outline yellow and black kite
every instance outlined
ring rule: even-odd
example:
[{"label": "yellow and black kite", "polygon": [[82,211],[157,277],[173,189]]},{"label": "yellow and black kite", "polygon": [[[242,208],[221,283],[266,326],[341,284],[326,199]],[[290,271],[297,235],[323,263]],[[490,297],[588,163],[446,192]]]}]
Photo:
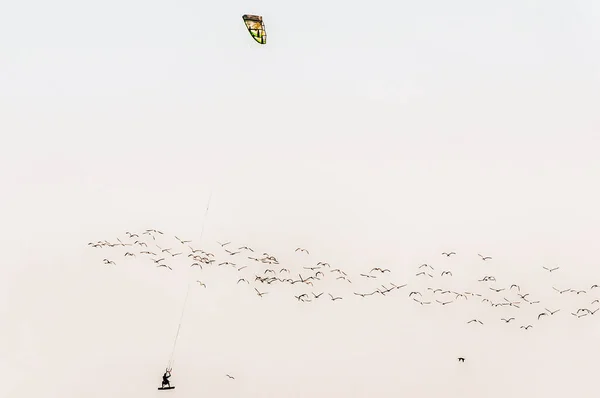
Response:
[{"label": "yellow and black kite", "polygon": [[267,36],[264,23],[263,22],[262,16],[250,15],[247,14],[242,16],[245,24],[249,32],[256,42],[264,45],[266,42]]}]

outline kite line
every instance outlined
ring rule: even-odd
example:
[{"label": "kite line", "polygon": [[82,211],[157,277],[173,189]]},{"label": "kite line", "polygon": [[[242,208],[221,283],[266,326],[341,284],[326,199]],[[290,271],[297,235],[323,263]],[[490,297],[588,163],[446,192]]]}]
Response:
[{"label": "kite line", "polygon": [[[190,278],[188,285],[181,314],[175,337],[173,344],[171,355],[168,364],[167,369],[172,369],[174,361],[174,357],[176,346],[182,323],[185,311],[190,289],[192,284],[192,280]],[[203,220],[201,230],[199,241],[201,243],[204,231],[208,213],[212,196],[212,192],[211,191],[208,201]]]}]

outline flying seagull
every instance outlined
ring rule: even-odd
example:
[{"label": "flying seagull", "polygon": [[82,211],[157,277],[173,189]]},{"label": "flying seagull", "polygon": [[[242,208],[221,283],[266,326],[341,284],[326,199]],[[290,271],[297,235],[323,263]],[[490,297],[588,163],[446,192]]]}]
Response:
[{"label": "flying seagull", "polygon": [[552,272],[559,269],[561,267],[556,267],[551,269],[544,266],[545,267],[542,267],[550,272]]}]

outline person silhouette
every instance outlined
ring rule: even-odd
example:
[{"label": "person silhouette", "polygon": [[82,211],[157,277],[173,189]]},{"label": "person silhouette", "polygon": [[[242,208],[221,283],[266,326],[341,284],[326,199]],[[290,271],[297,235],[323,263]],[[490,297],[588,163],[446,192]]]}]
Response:
[{"label": "person silhouette", "polygon": [[171,376],[171,369],[166,369],[166,370],[162,377],[162,387],[160,388],[164,388],[166,386],[170,388],[171,387],[169,379]]}]

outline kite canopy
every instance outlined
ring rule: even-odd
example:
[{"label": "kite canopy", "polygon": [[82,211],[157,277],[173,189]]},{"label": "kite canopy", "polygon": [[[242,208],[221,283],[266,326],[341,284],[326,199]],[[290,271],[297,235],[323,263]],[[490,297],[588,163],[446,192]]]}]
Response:
[{"label": "kite canopy", "polygon": [[256,42],[262,44],[266,44],[266,39],[267,37],[264,23],[263,22],[262,16],[252,15],[247,14],[242,16],[245,24],[249,32]]}]

